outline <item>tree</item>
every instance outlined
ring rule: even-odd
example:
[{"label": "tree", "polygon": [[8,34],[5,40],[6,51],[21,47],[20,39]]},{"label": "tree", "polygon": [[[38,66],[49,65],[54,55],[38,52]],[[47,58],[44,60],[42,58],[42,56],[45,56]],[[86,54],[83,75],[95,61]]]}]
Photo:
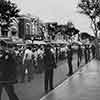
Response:
[{"label": "tree", "polygon": [[15,17],[15,18],[19,16],[19,13],[20,11],[15,3],[13,3],[9,0],[5,1],[7,0],[0,0],[0,24],[2,31],[4,28],[9,29],[10,25],[11,21],[12,23],[12,18]]},{"label": "tree", "polygon": [[91,27],[95,35],[95,37],[97,37],[98,29],[97,25],[97,21],[100,16],[100,0],[80,0],[79,5],[78,3],[78,7],[82,10],[78,12],[81,14],[83,14],[89,17],[91,21]]}]

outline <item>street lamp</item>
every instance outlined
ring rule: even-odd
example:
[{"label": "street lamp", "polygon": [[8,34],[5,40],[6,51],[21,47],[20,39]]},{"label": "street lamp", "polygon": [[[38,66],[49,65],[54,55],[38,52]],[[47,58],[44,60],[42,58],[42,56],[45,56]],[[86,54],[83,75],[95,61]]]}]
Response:
[{"label": "street lamp", "polygon": [[32,44],[34,40],[34,36],[31,37],[32,42]]}]

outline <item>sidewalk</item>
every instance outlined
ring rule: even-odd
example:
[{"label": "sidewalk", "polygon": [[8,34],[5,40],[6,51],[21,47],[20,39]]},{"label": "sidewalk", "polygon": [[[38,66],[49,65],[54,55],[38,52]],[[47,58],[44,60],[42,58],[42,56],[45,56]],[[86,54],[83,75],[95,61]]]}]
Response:
[{"label": "sidewalk", "polygon": [[67,79],[60,85],[57,87],[52,91],[40,99],[41,100],[100,100],[100,61],[94,60],[92,60],[92,61],[83,67],[77,72],[73,75]]}]

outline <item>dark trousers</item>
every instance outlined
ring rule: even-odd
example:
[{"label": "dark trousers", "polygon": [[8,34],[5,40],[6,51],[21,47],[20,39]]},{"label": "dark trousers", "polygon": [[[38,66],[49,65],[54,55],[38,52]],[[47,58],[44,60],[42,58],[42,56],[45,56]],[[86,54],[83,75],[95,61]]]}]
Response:
[{"label": "dark trousers", "polygon": [[95,56],[95,51],[92,51],[92,55],[94,59]]},{"label": "dark trousers", "polygon": [[[24,68],[25,66],[24,70],[24,74],[25,74],[25,70],[27,69],[28,73],[28,78],[30,81],[33,77],[33,71],[32,66],[33,68],[32,64],[32,60],[26,60],[25,63]],[[24,75],[24,76],[25,76],[26,75]]]},{"label": "dark trousers", "polygon": [[82,56],[82,55],[78,55],[77,64],[78,68],[81,62]]},{"label": "dark trousers", "polygon": [[88,53],[87,58],[89,62],[90,59],[90,51],[88,51],[87,55]]},{"label": "dark trousers", "polygon": [[44,84],[45,82],[44,86],[45,90],[46,93],[49,89],[52,90],[53,88],[53,69],[49,69],[45,71],[45,79],[44,82],[45,80]]},{"label": "dark trousers", "polygon": [[85,63],[88,63],[88,56],[89,55],[85,54]]},{"label": "dark trousers", "polygon": [[68,61],[69,73],[68,75],[72,75],[73,71],[72,62],[73,61],[69,60]]},{"label": "dark trousers", "polygon": [[8,95],[9,99],[10,100],[19,100],[15,93],[14,88],[15,87],[11,84],[0,84],[0,100],[1,100],[1,96],[3,88],[4,88]]}]

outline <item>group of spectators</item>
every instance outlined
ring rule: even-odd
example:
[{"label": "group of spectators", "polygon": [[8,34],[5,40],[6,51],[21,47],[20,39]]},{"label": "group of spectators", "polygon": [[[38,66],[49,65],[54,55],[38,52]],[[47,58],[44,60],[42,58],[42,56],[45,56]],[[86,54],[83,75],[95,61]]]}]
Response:
[{"label": "group of spectators", "polygon": [[[46,62],[48,63],[50,62],[51,64],[50,59],[49,62],[48,61],[49,58],[45,59],[45,55],[47,55],[47,51],[48,52],[50,51],[46,49],[48,48],[47,44],[45,45],[37,46],[33,47],[28,45],[26,46],[21,46],[21,48],[15,47],[12,48],[13,51],[16,57],[14,58],[16,58],[17,66],[17,79],[19,75],[20,79],[21,78],[20,82],[25,82],[25,78],[27,74],[28,79],[29,83],[34,77],[34,73],[38,68],[38,71],[40,71],[44,72],[46,70],[45,63]],[[93,45],[78,45],[77,54],[77,66],[79,69],[82,59],[82,58],[84,55],[85,63],[89,63],[88,62],[91,58],[91,53],[93,58],[95,57],[95,46]],[[72,75],[73,73],[73,68],[72,61],[74,60],[73,57],[74,51],[72,47],[74,45],[68,45],[66,51],[62,56],[67,55],[66,57],[68,66],[69,67],[69,71],[68,76]],[[54,56],[53,60],[57,63],[58,59],[60,58],[57,56],[61,54],[59,54],[60,52],[60,47],[55,47],[50,44],[48,44],[49,46],[49,48],[51,52]],[[46,76],[48,76],[47,74]]]}]

